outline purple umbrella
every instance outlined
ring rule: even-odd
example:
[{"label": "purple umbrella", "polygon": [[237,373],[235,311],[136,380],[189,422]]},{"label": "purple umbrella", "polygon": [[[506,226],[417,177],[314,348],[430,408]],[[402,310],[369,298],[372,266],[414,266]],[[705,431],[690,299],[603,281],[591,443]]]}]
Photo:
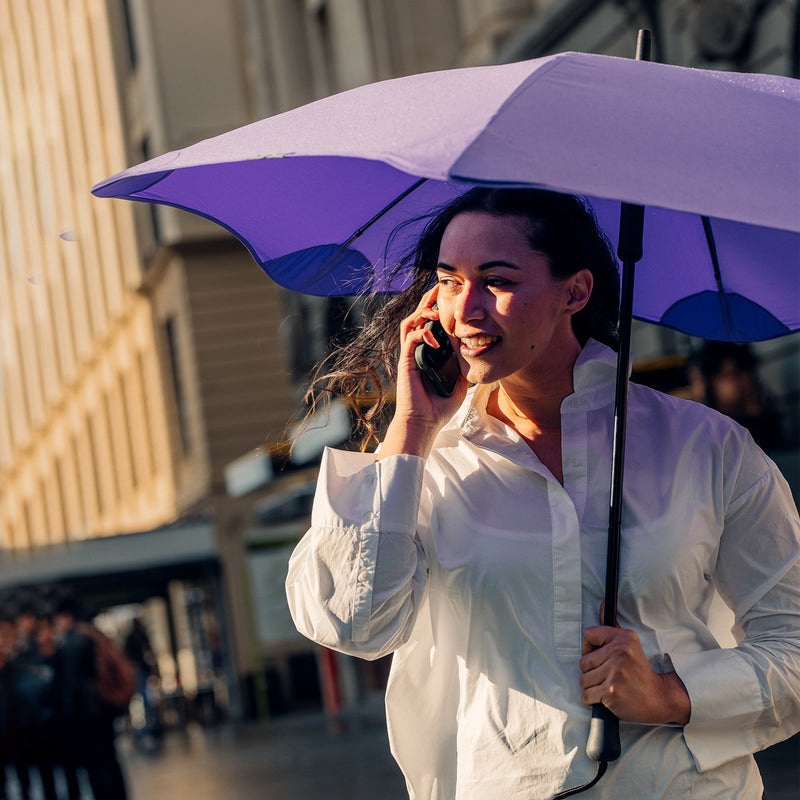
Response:
[{"label": "purple umbrella", "polygon": [[[236,235],[271,278],[290,289],[322,296],[399,290],[406,280],[393,270],[418,232],[412,224],[390,240],[397,224],[419,216],[475,184],[542,187],[586,196],[611,240],[619,240],[625,271],[610,516],[605,625],[615,621],[630,314],[704,338],[734,341],[761,340],[800,330],[800,81],[774,76],[705,71],[595,55],[568,53],[518,63],[422,74],[361,87],[253,124],[135,166],[94,186],[93,194],[174,205],[212,219]],[[612,725],[590,741],[589,752],[600,764],[597,779],[619,752]],[[640,227],[631,240],[620,234],[620,207],[626,220],[644,218],[643,256],[639,247]],[[634,292],[631,279],[635,262],[641,262]],[[609,719],[601,706],[595,715]]]},{"label": "purple umbrella", "polygon": [[620,200],[646,206],[644,247],[634,302],[634,316],[705,338],[748,341],[770,338],[800,328],[800,146],[800,81],[782,77],[697,70],[597,55],[569,53],[519,63],[421,74],[361,87],[261,121],[137,165],[93,187],[93,194],[174,205],[210,218],[240,238],[266,272],[280,284],[302,292],[327,295],[396,289],[386,278],[406,240],[384,253],[388,233],[398,222],[418,215],[471,183],[536,186],[587,195],[612,242],[617,236]]}]

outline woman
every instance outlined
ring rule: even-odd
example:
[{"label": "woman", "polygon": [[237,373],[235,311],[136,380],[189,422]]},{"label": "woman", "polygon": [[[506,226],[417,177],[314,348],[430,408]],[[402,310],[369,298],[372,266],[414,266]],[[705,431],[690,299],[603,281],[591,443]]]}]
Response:
[{"label": "woman", "polygon": [[[310,528],[291,559],[286,591],[298,630],[327,646],[368,659],[395,652],[386,700],[391,743],[413,798],[540,799],[588,781],[595,768],[585,754],[590,704],[603,703],[621,719],[622,756],[586,797],[759,798],[762,784],[750,753],[791,735],[800,725],[800,527],[787,484],[742,428],[713,411],[633,384],[630,390],[618,628],[598,626],[604,584],[615,374],[616,262],[592,215],[577,198],[535,190],[474,189],[431,220],[416,251],[414,285],[374,324],[387,331],[393,314],[414,303],[401,323],[395,413],[377,454],[325,452]],[[453,342],[462,374],[452,398],[438,396],[423,382],[413,354],[420,343],[436,344],[425,322],[438,318]],[[332,392],[358,388],[382,370],[375,357],[346,355],[332,374]],[[741,636],[738,647],[722,650],[708,620],[715,591],[734,611]],[[349,351],[360,353],[375,337],[367,330]]]}]

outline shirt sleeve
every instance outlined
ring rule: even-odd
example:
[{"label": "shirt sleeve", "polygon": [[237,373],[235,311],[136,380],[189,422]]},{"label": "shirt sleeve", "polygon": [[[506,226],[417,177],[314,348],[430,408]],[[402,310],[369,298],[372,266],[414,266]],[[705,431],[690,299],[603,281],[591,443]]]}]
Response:
[{"label": "shirt sleeve", "polygon": [[416,531],[425,460],[415,456],[394,456],[378,461],[371,455],[327,449],[323,456],[312,513],[311,526],[291,556],[286,584],[287,598],[295,625],[303,635],[329,648],[370,659],[387,655],[407,640],[425,587],[428,563]]},{"label": "shirt sleeve", "polygon": [[[690,722],[684,727],[684,737],[699,770],[704,771],[786,739],[800,729],[800,521],[787,483],[774,465],[757,450],[757,460],[768,468],[760,477],[730,503],[721,539],[714,580],[720,595],[735,614],[737,647],[693,653],[669,653],[674,667],[688,690],[692,706]],[[747,469],[742,471],[749,484],[752,474]]]}]

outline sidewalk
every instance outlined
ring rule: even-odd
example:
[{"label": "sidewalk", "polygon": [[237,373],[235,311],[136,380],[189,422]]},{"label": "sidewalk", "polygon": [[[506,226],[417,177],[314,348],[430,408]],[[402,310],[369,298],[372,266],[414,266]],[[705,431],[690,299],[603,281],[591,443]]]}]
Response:
[{"label": "sidewalk", "polygon": [[[226,724],[205,730],[194,724],[182,733],[171,733],[166,736],[160,754],[147,756],[134,749],[129,736],[120,737],[118,745],[130,789],[130,800],[166,800],[184,796],[192,800],[353,800],[407,800],[404,781],[389,752],[384,720],[376,715],[352,716],[336,727],[320,712],[279,718],[268,724]],[[800,736],[758,755],[766,788],[766,800],[796,800],[800,795]]]},{"label": "sidewalk", "polygon": [[129,787],[129,800],[168,800],[179,797],[191,800],[373,800],[407,800],[404,780],[390,753],[384,721],[366,717],[351,717],[335,728],[321,713],[285,716],[267,724],[224,724],[207,730],[191,724],[184,732],[166,734],[160,753],[147,755],[135,749],[129,736],[120,736],[118,748]]}]

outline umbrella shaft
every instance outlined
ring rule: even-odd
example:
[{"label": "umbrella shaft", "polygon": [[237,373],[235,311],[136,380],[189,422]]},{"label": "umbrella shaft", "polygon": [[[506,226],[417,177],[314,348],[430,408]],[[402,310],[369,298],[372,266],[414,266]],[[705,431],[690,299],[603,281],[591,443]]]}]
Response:
[{"label": "umbrella shaft", "polygon": [[614,418],[614,436],[612,454],[612,467],[609,520],[605,597],[603,624],[611,626],[616,625],[620,543],[621,537],[623,481],[625,451],[630,348],[635,261],[625,261],[623,267],[623,282],[621,302],[618,361]]}]

